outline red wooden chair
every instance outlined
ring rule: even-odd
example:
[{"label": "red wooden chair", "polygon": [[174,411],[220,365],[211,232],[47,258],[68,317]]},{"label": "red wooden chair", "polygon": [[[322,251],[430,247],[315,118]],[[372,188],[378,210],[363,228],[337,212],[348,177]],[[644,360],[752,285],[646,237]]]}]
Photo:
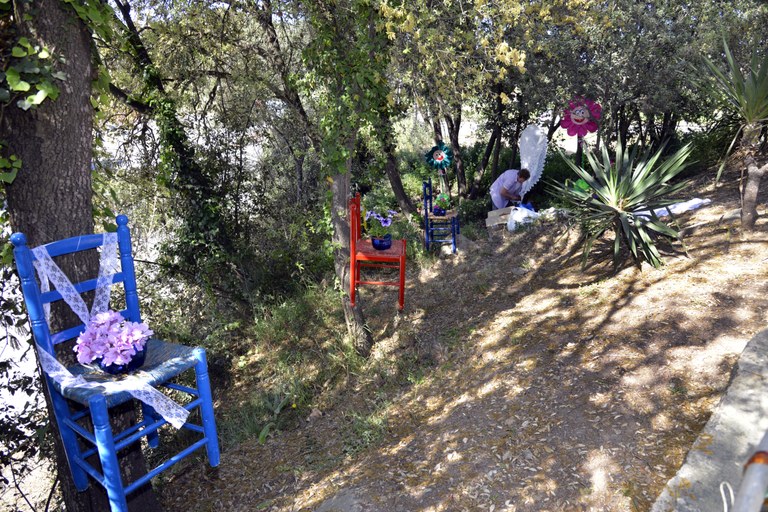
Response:
[{"label": "red wooden chair", "polygon": [[[404,308],[405,272],[406,262],[406,240],[392,240],[391,248],[384,250],[378,250],[373,248],[371,240],[361,238],[361,216],[360,195],[359,193],[349,201],[350,227],[350,300],[353,307],[355,303],[356,289],[358,285],[372,285],[395,286],[399,288],[398,302],[400,311]],[[361,280],[360,267],[393,268],[399,268],[399,281],[369,281]]]}]

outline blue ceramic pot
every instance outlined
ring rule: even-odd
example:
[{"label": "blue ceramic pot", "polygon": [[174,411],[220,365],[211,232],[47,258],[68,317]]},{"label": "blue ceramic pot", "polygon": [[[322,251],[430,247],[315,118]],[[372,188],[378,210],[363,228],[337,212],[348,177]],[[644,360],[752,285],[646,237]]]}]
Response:
[{"label": "blue ceramic pot", "polygon": [[120,365],[116,364],[104,365],[101,359],[98,360],[99,367],[106,373],[113,374],[113,375],[127,373],[136,370],[144,364],[146,356],[146,344],[144,349],[136,353],[128,363]]},{"label": "blue ceramic pot", "polygon": [[383,237],[379,238],[372,238],[372,245],[374,249],[381,250],[386,250],[390,248],[392,244],[391,234],[387,234]]},{"label": "blue ceramic pot", "polygon": [[438,216],[445,216],[446,214],[446,210],[435,206],[433,209],[433,215]]}]

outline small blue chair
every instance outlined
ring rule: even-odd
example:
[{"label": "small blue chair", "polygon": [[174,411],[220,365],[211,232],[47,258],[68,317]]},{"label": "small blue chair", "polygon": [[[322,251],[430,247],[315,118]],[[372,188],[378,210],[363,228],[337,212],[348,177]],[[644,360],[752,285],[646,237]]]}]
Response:
[{"label": "small blue chair", "polygon": [[[206,360],[205,350],[151,339],[147,342],[146,362],[132,375],[153,387],[161,386],[192,396],[191,402],[183,406],[187,411],[200,410],[201,424],[194,424],[187,420],[183,428],[197,433],[190,444],[164,462],[133,482],[124,485],[116,453],[146,436],[149,447],[156,448],[159,444],[158,429],[168,423],[156,410],[142,402],[142,420],[121,432],[113,432],[109,418],[109,409],[135,398],[125,390],[106,390],[100,386],[82,387],[62,386],[47,375],[45,379],[50,393],[56,419],[76,488],[81,492],[89,487],[89,476],[106,489],[112,511],[128,511],[126,495],[146,484],[152,478],[197,450],[204,447],[211,467],[219,466],[220,455]],[[55,345],[75,338],[87,327],[81,324],[52,334],[46,319],[44,305],[64,299],[58,290],[43,291],[35,278],[33,262],[37,257],[27,245],[25,234],[17,233],[10,237],[34,338],[39,350],[43,350],[55,358]],[[126,308],[119,312],[129,321],[141,322],[127,216],[121,215],[116,218],[120,270],[110,277],[112,285],[122,283]],[[105,235],[91,234],[58,241],[44,245],[52,258],[99,248],[105,244]],[[67,369],[75,376],[82,376],[87,382],[106,383],[120,381],[122,376],[108,374],[91,367],[77,364]],[[177,376],[193,368],[195,373],[196,388],[170,382]],[[96,290],[98,279],[93,278],[72,283],[79,294]],[[98,456],[101,468],[97,469],[87,460],[94,455]],[[88,415],[93,426],[92,433],[87,426]]]},{"label": "small blue chair", "polygon": [[453,215],[448,218],[434,218],[432,201],[433,201],[432,181],[430,177],[427,182],[423,182],[423,205],[425,237],[425,249],[429,252],[431,244],[438,243],[451,243],[452,253],[457,253],[457,237],[460,233],[460,224],[458,215]]}]

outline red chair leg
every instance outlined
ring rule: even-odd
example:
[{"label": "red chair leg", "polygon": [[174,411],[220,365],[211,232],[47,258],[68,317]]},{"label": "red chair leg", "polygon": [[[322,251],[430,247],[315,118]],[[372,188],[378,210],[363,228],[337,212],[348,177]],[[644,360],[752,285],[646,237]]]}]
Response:
[{"label": "red chair leg", "polygon": [[358,275],[357,264],[356,260],[353,254],[350,263],[350,274],[349,278],[350,282],[350,303],[354,308],[355,302],[356,286],[358,278],[357,273]]},{"label": "red chair leg", "polygon": [[399,310],[404,310],[404,302],[405,280],[406,256],[406,252],[405,241],[403,241],[403,252],[400,258],[399,267],[399,295],[398,299],[399,305]]}]

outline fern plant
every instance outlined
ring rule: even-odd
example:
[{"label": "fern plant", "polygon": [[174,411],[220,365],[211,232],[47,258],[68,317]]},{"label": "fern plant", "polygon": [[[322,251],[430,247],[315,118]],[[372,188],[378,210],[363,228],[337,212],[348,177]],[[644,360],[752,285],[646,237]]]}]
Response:
[{"label": "fern plant", "polygon": [[619,266],[622,244],[628,248],[636,264],[641,265],[643,260],[658,268],[663,264],[654,239],[659,235],[680,239],[676,230],[660,219],[656,211],[678,201],[673,196],[686,186],[687,182],[673,182],[673,178],[686,168],[691,146],[687,145],[665,160],[661,158],[663,148],[652,154],[648,151],[640,153],[636,150],[626,151],[619,143],[613,160],[607,149],[603,147],[601,160],[593,151],[587,151],[587,159],[590,170],[578,166],[560,152],[561,156],[578,176],[588,184],[588,188],[548,181],[548,192],[559,199],[569,208],[585,230],[584,248],[581,268],[585,267],[594,242],[609,230],[613,230],[613,262],[615,267]]}]

